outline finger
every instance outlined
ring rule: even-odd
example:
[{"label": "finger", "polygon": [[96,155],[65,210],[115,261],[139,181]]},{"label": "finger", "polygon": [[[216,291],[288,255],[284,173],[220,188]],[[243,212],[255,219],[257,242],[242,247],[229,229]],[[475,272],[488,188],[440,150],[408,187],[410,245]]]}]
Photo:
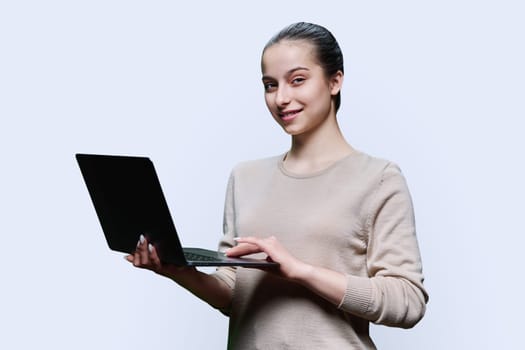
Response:
[{"label": "finger", "polygon": [[148,244],[149,257],[150,263],[154,268],[156,270],[160,268],[161,266],[161,262],[156,250],[156,249],[152,244]]},{"label": "finger", "polygon": [[136,267],[141,267],[141,261],[140,254],[137,247],[133,255],[133,265]]},{"label": "finger", "polygon": [[141,235],[139,239],[139,245],[137,249],[139,253],[140,259],[140,264],[144,266],[149,264],[149,259],[148,242],[144,235]]},{"label": "finger", "polygon": [[231,248],[226,251],[226,255],[229,256],[239,256],[261,252],[262,250],[258,245],[249,243],[241,243],[236,246]]},{"label": "finger", "polygon": [[134,266],[139,267],[143,267],[144,262],[142,256],[143,258],[143,252],[142,252],[144,248],[145,237],[141,234],[137,243],[137,245],[134,253],[133,254],[133,262]]},{"label": "finger", "polygon": [[133,254],[129,254],[129,255],[124,256],[124,260],[125,259],[129,262],[133,263],[134,261],[134,256]]},{"label": "finger", "polygon": [[233,240],[237,241],[239,243],[246,243],[250,244],[255,245],[262,251],[268,254],[271,249],[272,245],[276,244],[276,239],[272,236],[267,238],[261,239],[262,238],[253,237],[247,236],[249,237],[238,237]]}]

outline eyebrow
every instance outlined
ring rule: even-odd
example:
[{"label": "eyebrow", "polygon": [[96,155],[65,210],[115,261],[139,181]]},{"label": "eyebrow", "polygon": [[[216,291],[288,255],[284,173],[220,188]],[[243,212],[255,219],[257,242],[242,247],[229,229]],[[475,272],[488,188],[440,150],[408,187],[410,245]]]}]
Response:
[{"label": "eyebrow", "polygon": [[[291,69],[285,73],[285,76],[289,76],[295,72],[299,70],[305,70],[309,71],[309,69],[308,68],[299,66]],[[266,80],[273,79],[272,77],[265,75],[263,75],[262,80]]]}]

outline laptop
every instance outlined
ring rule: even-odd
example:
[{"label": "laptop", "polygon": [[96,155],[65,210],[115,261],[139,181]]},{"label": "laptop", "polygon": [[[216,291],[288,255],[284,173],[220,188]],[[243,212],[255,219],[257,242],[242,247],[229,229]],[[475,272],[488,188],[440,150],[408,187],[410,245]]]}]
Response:
[{"label": "laptop", "polygon": [[183,248],[180,241],[152,161],[146,157],[86,154],[76,154],[76,158],[102,228],[108,245],[111,250],[131,254],[135,251],[137,243],[141,234],[154,246],[162,262],[182,266],[232,266],[255,267],[276,267],[277,263],[257,259],[245,258],[228,258],[222,252],[199,248]]}]

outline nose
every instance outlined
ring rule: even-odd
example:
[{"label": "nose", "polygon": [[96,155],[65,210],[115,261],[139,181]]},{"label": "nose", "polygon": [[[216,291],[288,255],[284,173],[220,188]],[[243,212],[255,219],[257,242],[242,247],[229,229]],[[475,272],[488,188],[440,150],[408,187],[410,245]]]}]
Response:
[{"label": "nose", "polygon": [[290,94],[290,92],[286,86],[280,86],[277,90],[275,96],[275,102],[278,107],[285,106],[289,104],[291,99]]}]

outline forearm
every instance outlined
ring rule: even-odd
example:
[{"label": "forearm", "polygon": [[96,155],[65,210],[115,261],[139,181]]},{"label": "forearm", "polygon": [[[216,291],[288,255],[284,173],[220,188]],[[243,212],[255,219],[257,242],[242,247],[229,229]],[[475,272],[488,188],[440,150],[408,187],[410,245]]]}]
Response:
[{"label": "forearm", "polygon": [[[376,323],[405,328],[413,327],[423,316],[425,312],[426,297],[422,291],[403,279],[379,277],[370,279],[361,277],[349,276],[327,269],[303,264],[291,278],[343,310]],[[353,291],[349,296],[345,297],[349,282]]]},{"label": "forearm", "polygon": [[172,266],[171,267],[159,273],[159,274],[169,278],[196,296],[217,309],[223,309],[229,306],[232,296],[232,290],[226,283],[210,275],[199,271],[194,268],[183,268]]},{"label": "forearm", "polygon": [[341,273],[328,269],[314,266],[303,263],[292,276],[292,280],[304,286],[336,306],[339,306],[344,297],[347,286],[347,279],[345,275]]}]

